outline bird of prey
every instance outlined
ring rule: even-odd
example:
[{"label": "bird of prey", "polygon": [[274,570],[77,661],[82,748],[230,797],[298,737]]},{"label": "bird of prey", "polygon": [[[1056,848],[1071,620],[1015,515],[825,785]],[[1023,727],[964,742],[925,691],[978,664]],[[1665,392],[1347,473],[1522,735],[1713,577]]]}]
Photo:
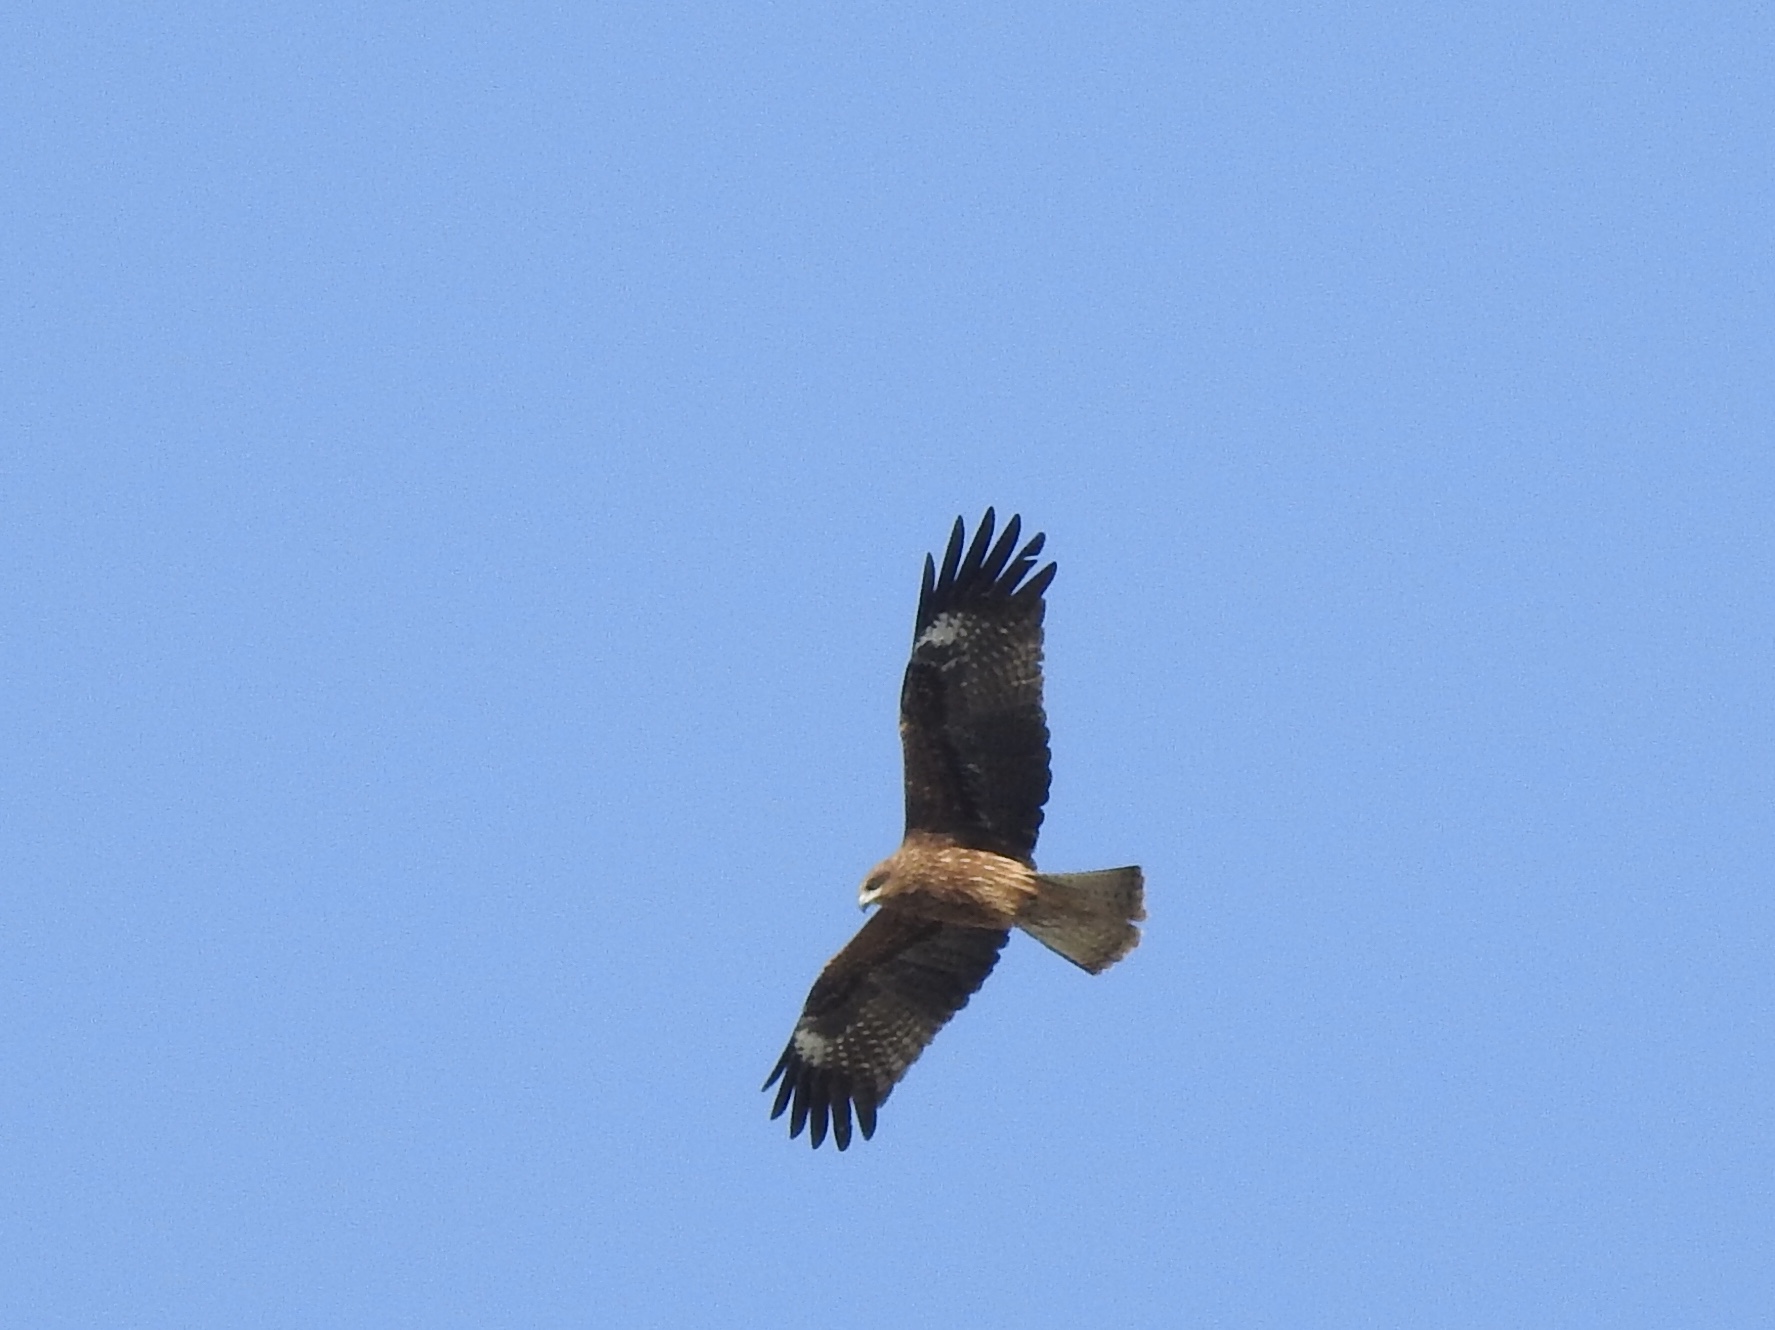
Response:
[{"label": "bird of prey", "polygon": [[1043,595],[1057,571],[1052,561],[1031,575],[1046,537],[1039,533],[1018,550],[1021,519],[1014,515],[994,543],[994,512],[988,508],[970,544],[958,517],[940,568],[927,556],[900,705],[905,791],[905,834],[900,848],[866,875],[858,901],[876,912],[816,978],[791,1037],[764,1089],[780,1082],[771,1117],[790,1111],[790,1137],[807,1130],[816,1149],[830,1132],[839,1151],[851,1144],[853,1114],[864,1139],[874,1134],[878,1108],[942,1026],[967,1003],[993,968],[1014,926],[1089,972],[1099,973],[1134,949],[1145,914],[1143,874],[1137,866],[1074,874],[1039,873],[1032,855],[1050,787],[1049,737],[1042,700]]}]

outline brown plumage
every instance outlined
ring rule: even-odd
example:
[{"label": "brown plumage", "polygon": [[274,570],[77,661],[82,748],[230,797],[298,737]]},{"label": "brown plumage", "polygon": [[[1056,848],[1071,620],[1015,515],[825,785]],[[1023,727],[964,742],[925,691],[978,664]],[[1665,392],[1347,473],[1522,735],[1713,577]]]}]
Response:
[{"label": "brown plumage", "polygon": [[816,1149],[830,1132],[841,1151],[851,1143],[853,1116],[865,1139],[874,1133],[877,1109],[937,1032],[983,984],[1014,926],[1095,974],[1135,947],[1144,913],[1142,872],[1136,867],[1066,875],[1037,873],[1033,853],[1050,785],[1048,733],[1042,702],[1043,594],[1056,573],[1052,562],[1030,575],[1046,538],[1039,534],[1017,551],[1021,520],[1014,515],[995,544],[990,507],[964,553],[964,523],[957,518],[940,570],[927,555],[910,660],[902,684],[900,725],[905,768],[906,830],[902,846],[865,878],[859,901],[878,910],[822,971],[765,1089],[780,1082],[771,1117],[789,1112],[792,1138],[807,1128]]}]

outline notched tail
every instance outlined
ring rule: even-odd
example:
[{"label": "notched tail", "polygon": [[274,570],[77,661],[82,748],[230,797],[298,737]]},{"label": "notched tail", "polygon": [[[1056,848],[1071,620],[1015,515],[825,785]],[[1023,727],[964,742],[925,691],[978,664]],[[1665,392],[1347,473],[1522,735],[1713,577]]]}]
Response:
[{"label": "notched tail", "polygon": [[1021,910],[1015,923],[1037,940],[1091,973],[1099,973],[1129,953],[1139,943],[1140,931],[1133,925],[1145,919],[1143,874],[1139,867],[1129,867],[1073,874],[1037,874],[1037,893]]}]

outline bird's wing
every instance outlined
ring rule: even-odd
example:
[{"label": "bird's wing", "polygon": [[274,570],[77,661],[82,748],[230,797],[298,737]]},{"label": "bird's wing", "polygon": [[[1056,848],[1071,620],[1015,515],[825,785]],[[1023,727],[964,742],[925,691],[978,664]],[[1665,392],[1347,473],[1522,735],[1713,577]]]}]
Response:
[{"label": "bird's wing", "polygon": [[927,555],[915,627],[914,645],[903,681],[900,725],[904,751],[907,830],[948,834],[965,844],[1031,862],[1050,782],[1048,734],[1042,702],[1043,594],[1057,570],[1051,562],[1030,576],[1046,538],[1039,533],[1017,552],[1020,518],[1013,516],[994,545],[994,515],[990,507],[964,554],[964,524],[958,517],[940,569]]},{"label": "bird's wing", "polygon": [[992,970],[1009,932],[952,925],[921,919],[886,906],[875,913],[846,947],[830,960],[812,987],[790,1040],[764,1088],[781,1081],[772,1112],[773,1119],[791,1109],[790,1134],[793,1138],[811,1123],[811,1144],[817,1149],[830,1129],[838,1149],[847,1149],[852,1135],[852,1110],[865,1140],[874,1134],[877,1108],[945,1023],[964,1006]]}]

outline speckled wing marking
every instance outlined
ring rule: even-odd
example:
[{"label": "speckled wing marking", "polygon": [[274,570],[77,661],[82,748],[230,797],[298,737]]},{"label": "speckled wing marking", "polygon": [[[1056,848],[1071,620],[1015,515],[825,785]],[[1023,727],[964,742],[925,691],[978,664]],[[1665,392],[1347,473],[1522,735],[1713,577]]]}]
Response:
[{"label": "speckled wing marking", "polygon": [[817,1149],[830,1129],[838,1150],[847,1149],[852,1135],[852,1111],[865,1140],[873,1135],[878,1107],[935,1035],[983,984],[1008,937],[1008,931],[960,927],[917,918],[886,906],[877,911],[845,948],[832,958],[813,985],[790,1040],[763,1089],[781,1081],[771,1115],[773,1119],[791,1109],[790,1137],[810,1126],[810,1144]]},{"label": "speckled wing marking", "polygon": [[1014,515],[994,545],[994,512],[989,507],[964,554],[965,524],[957,519],[940,569],[927,555],[915,627],[914,646],[903,680],[900,723],[905,763],[906,829],[951,834],[961,843],[1031,862],[1050,783],[1050,755],[1042,694],[1043,594],[1057,571],[1051,562],[1029,577],[1046,538],[1038,533],[1012,558],[1022,525]]}]

